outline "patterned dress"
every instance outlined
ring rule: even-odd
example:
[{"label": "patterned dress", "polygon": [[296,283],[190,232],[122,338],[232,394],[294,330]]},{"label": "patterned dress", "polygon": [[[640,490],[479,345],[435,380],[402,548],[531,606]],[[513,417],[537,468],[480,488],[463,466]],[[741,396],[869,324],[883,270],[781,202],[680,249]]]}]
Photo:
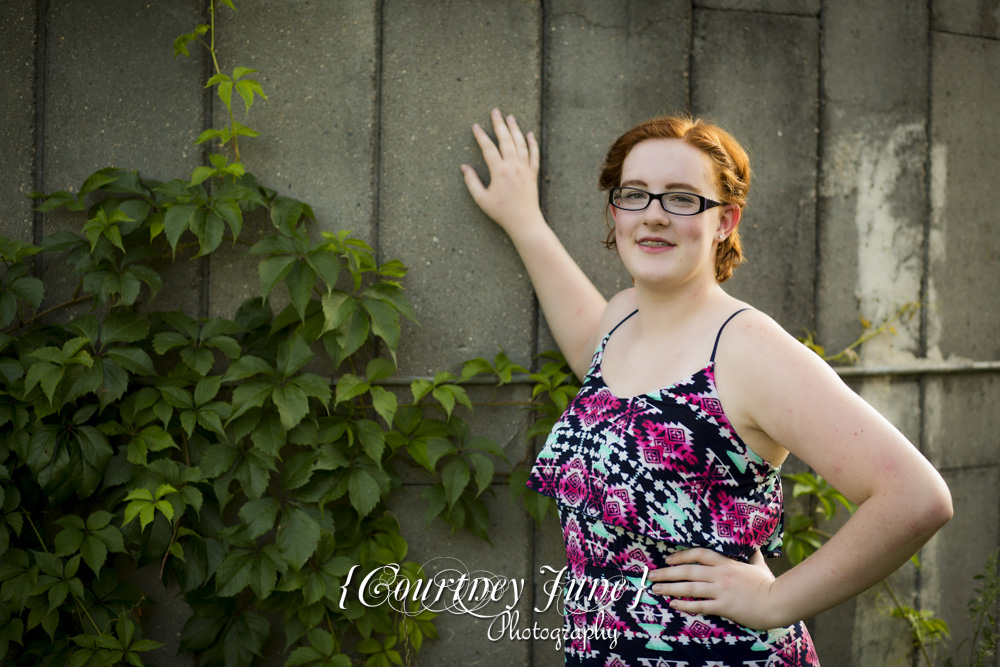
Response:
[{"label": "patterned dress", "polygon": [[780,474],[739,439],[723,412],[714,383],[714,348],[708,366],[670,387],[627,399],[615,397],[603,381],[601,367],[604,347],[621,322],[600,342],[582,387],[551,432],[532,469],[527,487],[556,499],[569,562],[563,594],[566,665],[594,667],[792,667],[820,665],[804,623],[767,631],[754,631],[722,617],[684,613],[670,608],[668,597],[651,593],[645,572],[664,566],[668,554],[693,547],[709,548],[746,563],[756,549],[769,556],[780,555],[783,513]]}]

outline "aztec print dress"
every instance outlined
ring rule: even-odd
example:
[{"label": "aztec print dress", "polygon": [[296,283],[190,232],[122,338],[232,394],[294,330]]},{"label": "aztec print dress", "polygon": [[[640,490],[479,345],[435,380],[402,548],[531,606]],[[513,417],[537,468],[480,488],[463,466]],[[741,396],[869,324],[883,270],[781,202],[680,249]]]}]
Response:
[{"label": "aztec print dress", "polygon": [[714,381],[714,360],[720,334],[736,312],[720,328],[708,366],[665,389],[627,399],[615,397],[602,380],[601,363],[607,340],[636,310],[607,334],[598,347],[582,387],[551,432],[532,469],[527,487],[556,499],[565,540],[568,568],[563,594],[566,665],[596,667],[814,667],[820,665],[811,639],[803,623],[767,631],[755,631],[718,616],[690,614],[669,608],[669,597],[652,593],[643,574],[664,565],[667,554],[693,547],[705,547],[746,562],[758,548],[767,556],[780,556],[783,510],[779,472],[750,450],[734,432],[721,407]]}]

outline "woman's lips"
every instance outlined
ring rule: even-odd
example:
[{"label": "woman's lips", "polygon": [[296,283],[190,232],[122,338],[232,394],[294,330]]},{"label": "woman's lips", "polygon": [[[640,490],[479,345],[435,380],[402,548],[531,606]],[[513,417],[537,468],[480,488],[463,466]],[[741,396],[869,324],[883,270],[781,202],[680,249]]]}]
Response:
[{"label": "woman's lips", "polygon": [[653,249],[660,249],[672,247],[675,245],[663,239],[655,238],[647,238],[639,239],[638,243],[641,247]]}]

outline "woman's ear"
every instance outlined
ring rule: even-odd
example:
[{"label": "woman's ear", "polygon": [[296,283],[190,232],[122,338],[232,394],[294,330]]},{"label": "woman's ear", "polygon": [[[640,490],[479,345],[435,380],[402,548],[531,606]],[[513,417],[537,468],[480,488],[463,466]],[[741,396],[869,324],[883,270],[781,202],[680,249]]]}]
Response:
[{"label": "woman's ear", "polygon": [[738,226],[742,217],[742,212],[740,208],[734,204],[725,204],[723,213],[720,218],[719,225],[717,231],[717,236],[728,237]]}]

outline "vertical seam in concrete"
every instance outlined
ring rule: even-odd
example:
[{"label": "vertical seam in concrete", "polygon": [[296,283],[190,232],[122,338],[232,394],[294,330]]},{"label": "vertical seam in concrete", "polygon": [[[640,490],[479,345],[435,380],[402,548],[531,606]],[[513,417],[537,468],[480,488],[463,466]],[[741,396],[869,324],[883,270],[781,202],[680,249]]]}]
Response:
[{"label": "vertical seam in concrete", "polygon": [[380,224],[382,199],[380,195],[381,166],[382,126],[382,117],[383,99],[382,95],[384,56],[383,33],[384,9],[384,0],[376,0],[374,10],[374,27],[375,55],[376,59],[372,84],[374,89],[373,112],[373,125],[371,159],[372,210],[371,217],[371,237],[374,255],[377,265],[381,264]]},{"label": "vertical seam in concrete", "polygon": [[[211,261],[207,256],[198,259],[198,270],[200,286],[200,291],[198,297],[198,318],[209,318],[211,302],[210,294],[211,268]],[[215,92],[214,87],[202,87],[202,112],[203,116],[202,131],[212,128],[214,107],[213,99]],[[206,82],[213,74],[211,53],[207,56],[203,56],[203,77]],[[201,165],[209,164],[208,157],[210,142],[204,142],[201,146]],[[202,11],[203,24],[212,23],[207,4]]]},{"label": "vertical seam in concrete", "polygon": [[[917,352],[920,357],[927,357],[927,331],[928,327],[927,304],[930,275],[930,243],[932,210],[931,193],[931,118],[933,74],[933,37],[932,24],[933,0],[927,0],[926,7],[927,31],[926,35],[927,47],[926,77],[925,136],[924,205],[923,235],[921,252],[922,256],[922,270],[920,290],[920,300],[924,307],[920,307],[920,321]],[[921,452],[926,452],[928,447],[927,420],[927,375],[921,375],[918,381],[918,447]],[[923,601],[923,593],[922,568],[916,568],[914,586],[915,608],[921,609]],[[921,652],[913,650],[912,667],[921,667]]]},{"label": "vertical seam in concrete", "polygon": [[919,357],[926,357],[928,353],[928,294],[930,279],[930,240],[932,232],[931,163],[933,76],[933,58],[934,38],[931,23],[931,4],[934,0],[928,0],[928,13],[926,82],[927,98],[926,102],[925,143],[926,147],[924,177],[924,211],[922,249],[922,270],[920,290],[920,298],[921,302],[918,353]]},{"label": "vertical seam in concrete", "polygon": [[693,116],[697,116],[697,112],[694,106],[694,100],[697,92],[696,83],[696,71],[697,60],[695,57],[695,39],[697,27],[696,14],[697,9],[693,1],[689,5],[690,9],[689,52],[688,73],[689,71],[688,92],[688,111]]},{"label": "vertical seam in concrete", "polygon": [[[545,113],[548,96],[547,57],[548,14],[546,0],[539,0],[539,62],[540,78],[538,108],[538,124],[537,139],[540,145],[544,146]],[[531,583],[529,598],[531,619],[535,623],[535,611],[537,607],[536,590],[534,575],[538,568],[537,554],[538,544],[537,535],[539,527],[531,516],[529,518],[531,529],[528,534],[530,559],[527,581]],[[530,325],[533,339],[531,345],[534,357],[540,353],[539,347],[540,341],[539,329],[540,325],[540,305],[536,295],[533,305]],[[540,164],[538,188],[540,204],[544,199],[545,181],[542,177],[548,166],[547,153],[543,151],[540,158]],[[528,665],[534,665],[534,641],[529,641],[527,649]],[[529,440],[529,448],[534,454],[534,442],[536,438]],[[522,515],[526,512],[522,506]]]},{"label": "vertical seam in concrete", "polygon": [[693,73],[694,29],[694,1],[692,0],[688,6],[688,32],[687,61],[685,66],[685,70],[687,74],[686,99],[685,109],[686,113],[693,116],[694,112],[692,107],[693,87]]},{"label": "vertical seam in concrete", "polygon": [[[547,24],[548,14],[546,0],[539,0],[538,7],[540,18],[538,22],[539,38],[539,78],[540,82],[537,114],[538,118],[538,134],[537,139],[541,147],[545,145],[543,141],[546,116],[546,102],[548,98],[547,55]],[[530,324],[532,339],[530,347],[534,356],[539,354],[540,337],[539,333],[540,323],[542,319],[539,302],[536,294],[534,298]],[[540,158],[541,163],[539,172],[538,185],[539,204],[543,201],[547,190],[546,181],[542,176],[547,170],[548,165],[547,152],[543,151]]]},{"label": "vertical seam in concrete", "polygon": [[[35,107],[34,128],[35,136],[33,162],[33,190],[43,192],[45,188],[44,169],[45,107],[47,26],[48,0],[38,0],[36,7],[35,27],[34,88],[33,95]],[[33,208],[32,221],[32,241],[34,245],[40,245],[43,237],[42,213]],[[42,255],[36,255],[34,266],[39,276],[44,274],[45,263]]]},{"label": "vertical seam in concrete", "polygon": [[821,3],[817,17],[819,33],[817,43],[817,114],[816,119],[818,132],[815,133],[816,141],[814,219],[814,261],[812,305],[809,320],[811,330],[818,331],[822,266],[823,262],[822,245],[824,226],[822,201],[822,181],[824,153],[823,148],[823,131],[826,108],[825,101],[826,80],[825,53],[825,20],[824,3]]}]

